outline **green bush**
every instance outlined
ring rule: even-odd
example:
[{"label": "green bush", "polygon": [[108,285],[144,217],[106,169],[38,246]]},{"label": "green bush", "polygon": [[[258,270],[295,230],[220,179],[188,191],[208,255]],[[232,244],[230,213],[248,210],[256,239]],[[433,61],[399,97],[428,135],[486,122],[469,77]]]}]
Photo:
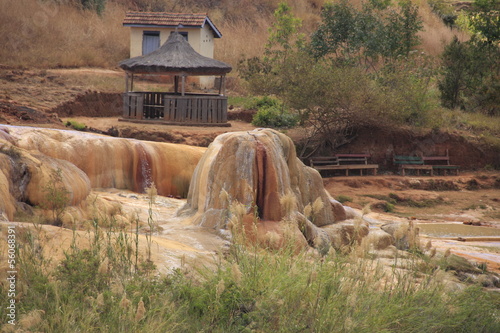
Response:
[{"label": "green bush", "polygon": [[296,126],[298,122],[298,117],[285,109],[281,106],[275,105],[264,105],[259,108],[257,113],[254,116],[252,122],[253,125],[259,127],[284,128],[290,128]]},{"label": "green bush", "polygon": [[65,125],[66,127],[70,127],[74,129],[79,131],[83,131],[86,127],[86,125],[73,120],[68,120]]}]

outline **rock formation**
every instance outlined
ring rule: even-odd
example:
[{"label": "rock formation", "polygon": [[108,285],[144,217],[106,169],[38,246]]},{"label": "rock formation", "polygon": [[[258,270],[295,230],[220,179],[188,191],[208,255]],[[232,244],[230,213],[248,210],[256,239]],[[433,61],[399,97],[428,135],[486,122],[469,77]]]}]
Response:
[{"label": "rock formation", "polygon": [[0,213],[4,213],[8,219],[12,219],[15,211],[24,205],[35,206],[41,204],[46,193],[44,189],[49,182],[54,170],[60,170],[63,185],[70,194],[70,204],[76,206],[86,198],[92,188],[109,188],[126,189],[141,193],[154,183],[159,195],[186,196],[192,174],[205,149],[183,145],[132,140],[71,131],[25,127],[7,126],[1,125],[0,130],[0,202]]},{"label": "rock formation", "polygon": [[246,132],[232,132],[218,136],[208,149],[183,145],[140,141],[71,131],[0,125],[0,219],[12,220],[16,211],[31,211],[33,207],[42,205],[47,194],[47,186],[54,182],[53,176],[55,171],[59,172],[60,181],[70,196],[70,205],[83,208],[75,213],[76,219],[84,219],[86,199],[93,188],[108,188],[125,189],[140,192],[154,183],[159,195],[188,196],[187,204],[178,213],[195,224],[216,229],[224,233],[230,230],[233,236],[271,248],[280,248],[288,243],[300,250],[309,245],[325,251],[331,246],[341,248],[361,239],[368,234],[368,225],[352,210],[333,200],[323,187],[322,179],[317,171],[304,165],[296,156],[294,144],[290,138],[274,130],[262,129]]},{"label": "rock formation", "polygon": [[316,170],[306,166],[297,158],[294,145],[291,139],[285,135],[271,129],[259,129],[249,132],[232,132],[218,136],[202,157],[195,171],[190,185],[187,204],[178,214],[182,216],[190,216],[192,223],[218,229],[232,229],[233,234],[243,231],[248,239],[257,241],[267,246],[281,246],[285,240],[287,232],[292,235],[295,246],[300,247],[309,244],[319,248],[333,246],[338,248],[369,233],[366,223],[338,223],[343,220],[354,217],[351,210],[346,211],[342,205],[331,198],[324,188],[321,176]]}]

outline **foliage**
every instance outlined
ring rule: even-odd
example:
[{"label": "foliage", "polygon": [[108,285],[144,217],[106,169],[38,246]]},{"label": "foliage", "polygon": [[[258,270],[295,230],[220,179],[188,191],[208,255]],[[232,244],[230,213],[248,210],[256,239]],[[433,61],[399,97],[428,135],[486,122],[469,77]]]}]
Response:
[{"label": "foliage", "polygon": [[86,9],[93,10],[100,15],[104,12],[107,0],[79,0],[83,8]]},{"label": "foliage", "polygon": [[295,17],[291,12],[291,7],[285,2],[281,2],[278,6],[274,13],[275,21],[269,29],[268,43],[266,45],[265,55],[270,58],[271,61],[286,61],[287,55],[295,49],[301,49],[304,45],[304,35],[299,33],[298,32],[302,24],[301,20]]},{"label": "foliage", "polygon": [[[300,122],[306,129],[306,137],[300,157],[306,157],[318,150],[332,150],[352,140],[359,128],[369,124],[392,123],[421,126],[426,124],[428,110],[434,106],[429,93],[432,70],[428,60],[418,54],[409,54],[418,41],[416,34],[421,28],[416,6],[403,1],[396,10],[389,7],[387,1],[364,2],[361,11],[346,1],[326,4],[323,10],[323,21],[309,44],[304,46],[298,30],[300,26],[298,21],[291,17],[283,4],[275,13],[276,22],[271,30],[263,57],[255,57],[241,60],[238,69],[241,78],[247,81],[250,92],[260,95],[275,95],[298,114]],[[280,113],[274,108],[261,112],[267,123]],[[376,66],[379,58],[383,59],[387,66]],[[366,71],[366,64],[377,70],[371,73]]]},{"label": "foliage", "polygon": [[245,104],[246,108],[251,109],[257,109],[271,107],[278,107],[282,106],[282,103],[277,99],[272,97],[266,96],[262,96],[264,97],[254,97],[249,101]]},{"label": "foliage", "polygon": [[252,125],[260,127],[283,128],[294,127],[298,121],[298,116],[290,112],[282,102],[275,98],[265,96],[258,98],[256,97],[246,104],[251,109],[258,109],[257,113],[253,116]]},{"label": "foliage", "polygon": [[284,106],[276,105],[265,105],[260,107],[257,112],[253,117],[252,124],[258,127],[285,128],[290,128],[296,126],[298,121],[298,117],[287,110]]},{"label": "foliage", "polygon": [[459,15],[456,13],[452,4],[443,0],[428,0],[428,3],[434,13],[438,15],[442,20],[445,24],[451,28],[455,26],[455,23]]},{"label": "foliage", "polygon": [[422,28],[422,22],[418,15],[418,7],[407,1],[400,2],[398,10],[391,9],[385,5],[374,2],[363,2],[362,9],[358,10],[348,0],[342,0],[338,2],[325,4],[322,14],[322,22],[312,37],[310,50],[316,59],[332,55],[337,61],[350,63],[363,62],[370,67],[374,67],[380,59],[385,60],[395,59],[397,56],[406,55],[420,42],[417,34]]},{"label": "foliage", "polygon": [[349,202],[353,202],[353,201],[352,197],[351,197],[344,195],[340,195],[335,198],[335,199],[341,203],[344,204],[342,203]]},{"label": "foliage", "polygon": [[62,217],[71,200],[71,192],[66,189],[63,179],[62,170],[59,168],[53,170],[50,176],[50,181],[43,187],[43,191],[45,195],[44,200],[41,205],[42,209],[47,209],[52,211],[52,224],[58,226],[62,225]]},{"label": "foliage", "polygon": [[76,130],[81,131],[85,130],[86,126],[85,124],[77,122],[78,121],[72,120],[68,120],[65,125],[66,127],[70,127]]},{"label": "foliage", "polygon": [[384,68],[376,75],[368,75],[363,68],[350,66],[336,66],[328,60],[313,61],[306,53],[299,53],[290,57],[281,74],[287,84],[282,93],[282,98],[300,113],[303,126],[307,129],[300,157],[306,157],[318,150],[324,153],[328,153],[356,137],[357,131],[361,128],[384,123],[389,126],[393,124],[401,124],[417,126],[425,126],[428,120],[428,112],[433,106],[429,78],[433,74],[432,66],[418,54],[394,62],[392,66]]},{"label": "foliage", "polygon": [[268,41],[266,45],[263,58],[255,57],[240,59],[238,66],[238,71],[241,77],[248,82],[250,91],[259,95],[280,95],[286,82],[280,74],[282,68],[287,62],[289,56],[303,47],[304,41],[304,36],[298,32],[302,22],[291,14],[291,8],[285,2],[281,2],[274,13],[275,21],[269,31]]},{"label": "foliage", "polygon": [[492,116],[496,115],[500,115],[500,51],[497,46],[479,40],[474,38],[467,42],[460,42],[456,37],[445,49],[442,56],[442,74],[439,84],[443,106],[450,108],[459,108],[470,111],[474,111],[478,110]]},{"label": "foliage", "polygon": [[[423,54],[416,53],[404,58],[399,58],[382,68],[377,74],[376,81],[380,86],[385,95],[389,105],[384,112],[384,116],[391,120],[395,123],[419,127],[425,126],[429,124],[431,116],[429,112],[439,106],[433,94],[433,78],[436,72],[436,67],[431,58]],[[391,113],[390,105],[393,105]]]},{"label": "foliage", "polygon": [[500,41],[500,1],[496,0],[476,0],[472,11],[469,17],[469,24],[472,31],[482,39],[490,43],[494,43]]},{"label": "foliage", "polygon": [[450,108],[459,108],[472,112],[478,111],[491,116],[500,116],[500,50],[497,45],[500,40],[500,3],[496,0],[476,0],[472,9],[465,20],[466,27],[472,34],[472,38],[466,42],[461,42],[456,38],[446,46],[441,58],[442,62],[442,71],[439,86],[443,106]]}]

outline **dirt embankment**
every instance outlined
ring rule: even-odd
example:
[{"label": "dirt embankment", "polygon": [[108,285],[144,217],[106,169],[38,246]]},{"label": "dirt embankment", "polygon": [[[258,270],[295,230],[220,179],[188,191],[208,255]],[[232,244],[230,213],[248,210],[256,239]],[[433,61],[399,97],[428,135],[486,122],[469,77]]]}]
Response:
[{"label": "dirt embankment", "polygon": [[389,128],[385,126],[375,128],[363,128],[358,131],[358,136],[350,144],[340,148],[339,153],[371,153],[372,163],[378,163],[381,171],[396,171],[397,167],[393,163],[393,155],[399,155],[438,156],[449,154],[450,164],[459,165],[462,170],[475,170],[484,168],[486,166],[500,168],[500,153],[492,148],[480,143],[476,138],[470,136],[466,137],[457,132],[450,133],[437,130],[419,133],[405,128]]},{"label": "dirt embankment", "polygon": [[51,112],[56,114],[60,117],[72,117],[76,116],[95,117],[117,117],[121,116],[123,108],[123,103],[121,94],[117,93],[109,93],[88,91],[78,95],[73,99],[63,103],[52,109]]}]

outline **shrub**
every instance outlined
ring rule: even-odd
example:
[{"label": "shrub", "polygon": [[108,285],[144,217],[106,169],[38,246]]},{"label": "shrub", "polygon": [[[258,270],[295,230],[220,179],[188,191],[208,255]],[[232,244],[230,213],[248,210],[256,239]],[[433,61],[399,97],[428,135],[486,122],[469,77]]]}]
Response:
[{"label": "shrub", "polygon": [[77,122],[77,121],[72,120],[68,120],[65,125],[66,127],[70,127],[76,130],[81,131],[85,130],[85,129],[87,126],[85,124]]},{"label": "shrub", "polygon": [[269,106],[264,106],[260,107],[258,111],[254,116],[252,122],[254,126],[262,127],[281,128],[290,128],[296,126],[298,122],[298,117],[282,107],[274,105]]},{"label": "shrub", "polygon": [[41,205],[43,209],[47,209],[52,211],[52,225],[62,226],[62,217],[64,212],[70,203],[71,199],[71,193],[66,188],[63,179],[62,170],[58,168],[54,170],[50,176],[50,181],[43,187],[43,191],[45,195],[44,201]]}]

